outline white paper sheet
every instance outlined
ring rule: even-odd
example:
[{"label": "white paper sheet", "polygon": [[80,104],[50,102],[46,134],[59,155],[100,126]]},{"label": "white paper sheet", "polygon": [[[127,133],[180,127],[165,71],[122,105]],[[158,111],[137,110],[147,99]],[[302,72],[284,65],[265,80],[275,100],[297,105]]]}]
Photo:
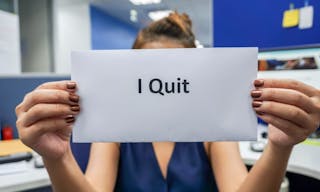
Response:
[{"label": "white paper sheet", "polygon": [[[153,141],[216,141],[221,140],[230,141],[257,140],[257,118],[251,106],[250,92],[253,88],[253,82],[257,74],[257,48],[206,48],[204,49],[166,49],[132,50],[81,51],[72,53],[72,68],[71,79],[77,82],[80,97],[81,111],[76,121],[73,133],[73,142],[146,142]],[[149,86],[151,80],[156,78],[160,79],[165,90],[165,82],[174,83],[178,87],[180,81],[180,94],[177,87],[175,87],[175,93],[151,93]],[[150,87],[155,92],[159,89],[160,80],[153,80]],[[141,79],[141,90],[139,94],[139,79]]]},{"label": "white paper sheet", "polygon": [[305,29],[312,28],[313,24],[314,10],[313,6],[308,6],[300,8],[299,14],[300,12],[299,19],[299,29]]}]

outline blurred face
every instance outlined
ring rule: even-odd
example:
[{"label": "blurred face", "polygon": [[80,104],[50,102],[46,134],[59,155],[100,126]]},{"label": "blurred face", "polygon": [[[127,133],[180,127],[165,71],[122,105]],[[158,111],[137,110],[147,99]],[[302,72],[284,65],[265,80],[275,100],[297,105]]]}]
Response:
[{"label": "blurred face", "polygon": [[143,49],[153,49],[170,48],[184,48],[184,46],[182,44],[175,41],[165,40],[167,41],[155,41],[146,43],[140,48]]}]

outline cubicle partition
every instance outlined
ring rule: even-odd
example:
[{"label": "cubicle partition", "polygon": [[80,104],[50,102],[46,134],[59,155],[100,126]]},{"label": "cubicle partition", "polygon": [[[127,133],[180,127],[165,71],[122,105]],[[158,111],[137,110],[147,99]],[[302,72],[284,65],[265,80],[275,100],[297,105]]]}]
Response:
[{"label": "cubicle partition", "polygon": [[[213,16],[214,20],[213,24],[214,29],[213,38],[215,47],[252,46],[257,47],[261,50],[268,50],[276,48],[293,47],[298,47],[319,46],[320,42],[320,10],[320,1],[314,0],[286,0],[282,1],[268,0],[250,0],[244,1],[222,0],[215,0],[213,4]],[[288,28],[284,28],[282,24],[284,12],[290,9],[290,7],[297,9],[308,7],[314,9],[313,18],[313,23],[312,27],[305,29],[295,26]]]}]

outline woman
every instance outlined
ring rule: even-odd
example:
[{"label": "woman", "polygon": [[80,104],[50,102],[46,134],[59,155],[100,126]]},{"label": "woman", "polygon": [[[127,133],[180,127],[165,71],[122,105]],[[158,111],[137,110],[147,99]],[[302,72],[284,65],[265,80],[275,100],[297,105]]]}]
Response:
[{"label": "woman", "polygon": [[[294,145],[301,142],[320,125],[320,91],[303,83],[292,80],[258,79],[254,81],[255,89],[250,93],[253,99],[252,105],[258,116],[269,124],[269,142],[261,157],[249,172],[242,161],[237,143],[233,142],[177,143],[166,142],[144,143],[92,143],[90,157],[86,173],[82,173],[75,160],[70,149],[69,141],[73,123],[80,110],[78,103],[79,97],[76,93],[76,83],[71,81],[51,82],[43,84],[25,96],[23,102],[16,107],[18,133],[22,141],[41,155],[50,176],[55,191],[202,191],[216,191],[216,185],[220,191],[252,191],[269,192],[278,190],[285,173],[288,159]],[[167,17],[152,24],[140,32],[132,48],[138,49],[157,48],[184,48],[195,47],[193,34],[191,30],[191,22],[186,14],[173,13]]]}]

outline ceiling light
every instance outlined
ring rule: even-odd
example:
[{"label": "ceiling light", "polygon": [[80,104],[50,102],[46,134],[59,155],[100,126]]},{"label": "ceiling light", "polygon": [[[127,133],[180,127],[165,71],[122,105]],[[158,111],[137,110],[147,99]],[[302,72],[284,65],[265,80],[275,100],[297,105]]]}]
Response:
[{"label": "ceiling light", "polygon": [[131,15],[130,18],[131,21],[136,23],[138,20],[136,16]]},{"label": "ceiling light", "polygon": [[130,15],[132,15],[137,16],[138,12],[134,9],[131,9],[130,11]]},{"label": "ceiling light", "polygon": [[135,9],[131,9],[130,12],[130,20],[133,22],[137,22],[138,20],[138,13]]},{"label": "ceiling light", "polygon": [[154,21],[159,20],[163,18],[168,16],[168,15],[174,11],[170,10],[160,10],[158,11],[153,11],[148,13],[148,16]]},{"label": "ceiling light", "polygon": [[157,4],[161,3],[161,0],[129,0],[132,4],[137,5],[142,5],[153,4]]},{"label": "ceiling light", "polygon": [[201,44],[199,40],[195,40],[196,49],[197,48],[203,48],[205,47]]}]

